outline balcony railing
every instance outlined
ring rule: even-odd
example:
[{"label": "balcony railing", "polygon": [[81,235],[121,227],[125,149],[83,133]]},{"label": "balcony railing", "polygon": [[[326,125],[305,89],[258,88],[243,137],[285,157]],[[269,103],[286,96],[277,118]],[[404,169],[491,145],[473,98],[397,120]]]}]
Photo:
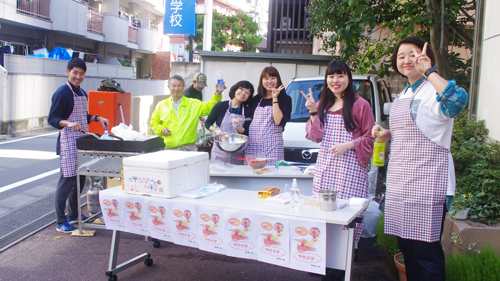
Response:
[{"label": "balcony railing", "polygon": [[102,34],[103,32],[103,18],[104,16],[100,13],[99,13],[98,9],[89,6],[88,9],[88,13],[87,26],[88,30],[94,32]]},{"label": "balcony railing", "polygon": [[38,17],[46,19],[50,19],[50,0],[18,0],[17,3],[17,11],[28,14]]},{"label": "balcony railing", "polygon": [[138,28],[133,26],[129,25],[128,36],[128,41],[135,43],[137,43]]}]

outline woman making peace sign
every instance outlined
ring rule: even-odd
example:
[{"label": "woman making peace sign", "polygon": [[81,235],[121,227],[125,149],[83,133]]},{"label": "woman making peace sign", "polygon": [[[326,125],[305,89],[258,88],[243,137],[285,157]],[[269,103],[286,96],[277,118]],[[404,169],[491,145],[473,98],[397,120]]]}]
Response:
[{"label": "woman making peace sign", "polygon": [[252,98],[253,119],[249,128],[249,136],[250,140],[245,153],[245,157],[250,158],[274,158],[267,161],[267,165],[275,165],[276,161],[284,160],[284,146],[283,133],[286,123],[290,120],[292,107],[292,102],[290,97],[286,94],[285,87],[282,83],[278,70],[274,66],[269,66],[262,70],[259,80],[259,85],[257,89],[257,95]]},{"label": "woman making peace sign", "polygon": [[[309,89],[309,97],[302,91],[302,95],[306,98],[306,106],[311,114],[306,126],[306,138],[315,142],[321,142],[320,150],[318,154],[313,181],[313,195],[323,189],[338,190],[337,199],[348,199],[352,197],[368,198],[368,169],[366,165],[371,158],[374,138],[371,134],[371,129],[374,124],[374,117],[369,103],[354,92],[351,70],[344,61],[333,61],[326,70],[324,83],[319,102],[315,102],[311,89]],[[356,242],[358,242],[361,234],[363,223],[356,225]]]},{"label": "woman making peace sign", "polygon": [[375,125],[372,130],[372,135],[377,137],[379,130],[383,131],[380,135],[391,141],[391,152],[387,175],[384,233],[397,235],[398,244],[405,258],[407,280],[445,280],[445,261],[440,239],[446,208],[445,200],[447,195],[452,199],[455,189],[455,181],[454,166],[450,148],[454,117],[466,106],[467,94],[463,88],[457,87],[454,80],[448,81],[442,78],[436,70],[434,55],[425,42],[416,38],[404,38],[396,47],[392,57],[392,69],[409,80],[407,86],[398,96],[392,105],[390,116],[390,130],[386,130],[379,125]]}]

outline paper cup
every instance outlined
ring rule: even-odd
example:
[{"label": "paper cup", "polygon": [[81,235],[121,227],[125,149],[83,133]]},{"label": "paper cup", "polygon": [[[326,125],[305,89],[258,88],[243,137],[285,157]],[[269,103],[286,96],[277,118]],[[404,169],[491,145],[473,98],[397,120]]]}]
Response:
[{"label": "paper cup", "polygon": [[335,190],[320,190],[319,193],[320,209],[323,211],[335,211],[337,206],[336,205],[336,199],[337,191]]}]

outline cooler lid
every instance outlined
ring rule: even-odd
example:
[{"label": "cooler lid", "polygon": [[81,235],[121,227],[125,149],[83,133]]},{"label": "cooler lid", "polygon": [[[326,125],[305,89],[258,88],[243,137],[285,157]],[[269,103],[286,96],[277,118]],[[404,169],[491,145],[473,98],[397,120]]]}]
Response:
[{"label": "cooler lid", "polygon": [[162,150],[157,152],[149,153],[133,156],[123,158],[123,165],[129,167],[140,167],[160,169],[174,169],[179,167],[191,165],[198,162],[208,159],[208,152],[192,152],[184,151],[166,150]]}]

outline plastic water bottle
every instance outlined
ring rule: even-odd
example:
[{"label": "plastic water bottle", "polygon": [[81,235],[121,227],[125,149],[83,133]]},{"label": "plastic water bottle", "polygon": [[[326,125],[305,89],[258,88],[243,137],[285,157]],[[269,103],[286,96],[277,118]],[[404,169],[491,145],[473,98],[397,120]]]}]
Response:
[{"label": "plastic water bottle", "polygon": [[222,92],[224,89],[224,81],[222,71],[219,71],[218,75],[217,76],[217,83],[216,90],[220,92]]},{"label": "plastic water bottle", "polygon": [[297,180],[298,179],[294,178],[292,184],[292,188],[290,189],[291,199],[291,207],[295,209],[297,209],[301,207],[301,199],[300,190],[297,185]]},{"label": "plastic water bottle", "polygon": [[381,132],[383,131],[379,131],[379,134],[375,139],[374,144],[372,161],[372,165],[381,167],[385,165],[385,159],[386,141],[384,137],[380,136]]}]

